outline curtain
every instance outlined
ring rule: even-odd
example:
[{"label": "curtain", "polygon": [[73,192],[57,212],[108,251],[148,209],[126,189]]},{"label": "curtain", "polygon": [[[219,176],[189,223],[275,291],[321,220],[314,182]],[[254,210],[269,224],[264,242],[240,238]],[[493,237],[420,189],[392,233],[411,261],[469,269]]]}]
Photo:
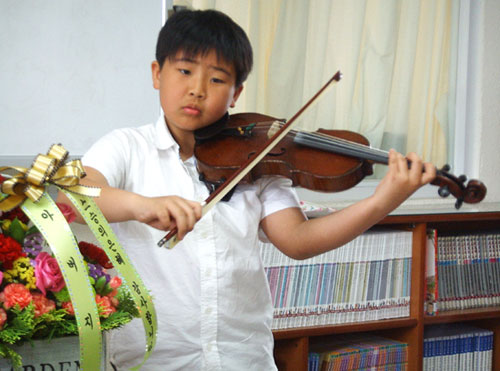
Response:
[{"label": "curtain", "polygon": [[456,47],[459,0],[190,0],[176,3],[198,9],[217,9],[231,16],[248,34],[254,50],[254,69],[250,75],[234,112],[254,111],[280,118],[289,118],[339,69],[343,74],[342,80],[326,93],[312,109],[308,110],[298,124],[299,128],[313,131],[319,128],[352,130],[365,135],[373,147],[385,149],[393,148],[405,154],[412,151],[439,166],[452,159],[453,147],[453,127],[455,107]]}]

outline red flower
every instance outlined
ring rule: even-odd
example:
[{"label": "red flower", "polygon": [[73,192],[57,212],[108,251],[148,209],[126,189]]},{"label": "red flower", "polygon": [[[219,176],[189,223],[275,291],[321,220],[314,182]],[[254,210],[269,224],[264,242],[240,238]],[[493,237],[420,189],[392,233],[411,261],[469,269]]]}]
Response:
[{"label": "red flower", "polygon": [[27,256],[22,250],[21,245],[15,240],[9,236],[6,236],[0,233],[0,262],[2,262],[4,270],[12,269],[12,264],[17,258]]},{"label": "red flower", "polygon": [[73,316],[75,315],[74,309],[71,301],[66,301],[68,302],[63,302],[61,305],[63,309],[65,309],[68,313],[69,314]]},{"label": "red flower", "polygon": [[12,210],[7,212],[2,213],[2,219],[14,220],[16,217],[22,222],[26,224],[29,222],[29,219],[19,207],[17,207]]},{"label": "red flower", "polygon": [[55,309],[56,307],[55,302],[45,297],[43,294],[34,292],[36,293],[32,294],[35,313],[35,317],[39,317],[41,315],[51,311]]},{"label": "red flower", "polygon": [[23,284],[17,283],[13,283],[8,285],[7,285],[2,293],[0,293],[0,301],[3,301],[4,307],[8,309],[18,304],[20,307],[22,309],[29,305],[32,300],[32,296],[30,292]]},{"label": "red flower", "polygon": [[86,257],[92,261],[90,262],[96,262],[104,268],[109,269],[114,268],[111,262],[106,254],[103,249],[93,244],[81,240],[78,244],[81,253]]}]

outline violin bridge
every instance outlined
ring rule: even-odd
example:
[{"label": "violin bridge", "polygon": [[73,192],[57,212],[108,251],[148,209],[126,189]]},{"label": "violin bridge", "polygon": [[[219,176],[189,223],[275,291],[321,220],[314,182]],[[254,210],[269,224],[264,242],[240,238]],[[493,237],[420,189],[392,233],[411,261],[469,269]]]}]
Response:
[{"label": "violin bridge", "polygon": [[268,139],[273,137],[281,128],[282,122],[281,122],[277,120],[273,122],[270,127],[267,134],[268,138]]}]

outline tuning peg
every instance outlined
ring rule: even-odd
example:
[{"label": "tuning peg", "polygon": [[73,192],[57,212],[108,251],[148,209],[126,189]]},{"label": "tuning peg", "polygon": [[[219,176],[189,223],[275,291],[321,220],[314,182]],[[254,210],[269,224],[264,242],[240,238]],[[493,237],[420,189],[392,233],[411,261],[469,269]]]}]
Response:
[{"label": "tuning peg", "polygon": [[450,191],[447,185],[444,185],[438,189],[438,194],[442,197],[444,198],[449,196],[450,195]]},{"label": "tuning peg", "polygon": [[458,179],[461,183],[465,183],[467,180],[467,176],[465,175],[460,175],[458,178]]},{"label": "tuning peg", "polygon": [[452,167],[448,164],[446,164],[442,167],[441,171],[446,172],[448,172],[451,168]]},{"label": "tuning peg", "polygon": [[457,210],[461,208],[459,207],[461,207],[463,203],[463,199],[457,199],[455,205],[455,207]]}]

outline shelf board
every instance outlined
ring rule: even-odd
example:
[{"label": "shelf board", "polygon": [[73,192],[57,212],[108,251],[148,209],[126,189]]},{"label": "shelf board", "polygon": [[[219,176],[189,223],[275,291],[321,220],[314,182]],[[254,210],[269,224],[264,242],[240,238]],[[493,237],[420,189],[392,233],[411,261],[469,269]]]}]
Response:
[{"label": "shelf board", "polygon": [[404,318],[397,318],[374,321],[359,322],[338,324],[336,325],[312,326],[301,328],[297,328],[273,330],[273,333],[275,340],[288,339],[311,336],[317,336],[333,334],[337,333],[358,332],[370,331],[388,329],[408,327],[413,327],[417,325],[418,320],[414,318],[406,317]]},{"label": "shelf board", "polygon": [[424,214],[415,215],[409,214],[390,215],[386,217],[378,223],[379,225],[394,224],[419,223],[423,222],[430,223],[451,223],[456,222],[479,221],[494,221],[498,222],[500,218],[500,211],[488,211],[486,212],[462,213],[446,213]]},{"label": "shelf board", "polygon": [[441,312],[434,316],[430,316],[426,315],[424,318],[424,324],[434,324],[447,323],[469,321],[496,318],[500,318],[500,307],[486,307],[482,308],[477,308],[461,310],[457,310]]}]

